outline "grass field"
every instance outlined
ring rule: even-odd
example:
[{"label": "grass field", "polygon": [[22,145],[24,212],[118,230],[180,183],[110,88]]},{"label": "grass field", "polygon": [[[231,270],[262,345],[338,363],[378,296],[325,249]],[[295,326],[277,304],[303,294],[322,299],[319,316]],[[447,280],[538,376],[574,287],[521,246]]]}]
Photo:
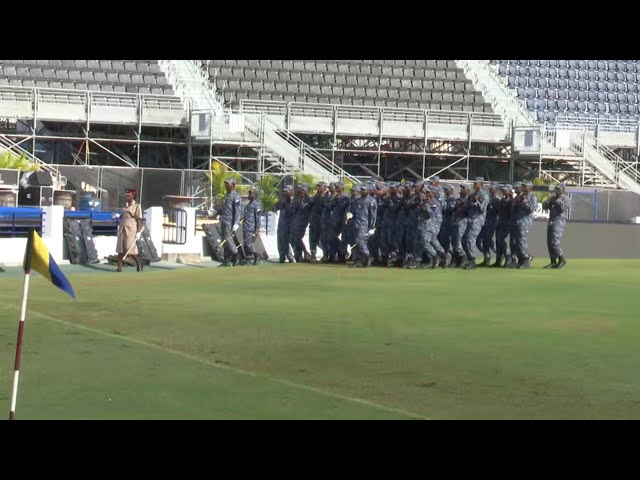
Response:
[{"label": "grass field", "polygon": [[[551,419],[640,418],[640,334],[638,282],[639,261],[570,260],[569,266],[561,271],[542,270],[543,260],[535,261],[533,270],[430,270],[349,269],[341,266],[269,264],[256,267],[151,269],[139,274],[130,269],[120,274],[75,266],[64,268],[79,297],[77,303],[35,274],[30,295],[17,408],[18,419]],[[22,278],[18,268],[0,274],[0,402],[8,415]]]}]

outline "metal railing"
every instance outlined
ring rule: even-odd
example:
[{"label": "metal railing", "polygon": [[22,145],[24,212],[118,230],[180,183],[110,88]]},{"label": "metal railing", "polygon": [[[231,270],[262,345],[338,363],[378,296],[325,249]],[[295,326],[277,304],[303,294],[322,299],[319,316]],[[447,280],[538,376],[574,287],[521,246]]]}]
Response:
[{"label": "metal railing", "polygon": [[[104,119],[100,115],[93,112],[91,107],[129,109],[134,111],[132,116],[125,119],[124,123],[137,123],[157,125],[167,124],[173,126],[177,124],[184,125],[188,124],[186,115],[187,107],[178,96],[168,95],[79,91],[64,89],[34,87],[0,86],[0,116],[36,118],[40,120],[87,121],[99,122]],[[169,119],[163,119],[159,114],[168,112],[174,113]],[[116,123],[123,123],[121,118],[115,118]]]},{"label": "metal railing", "polygon": [[181,209],[174,209],[170,208],[164,210],[163,237],[163,243],[168,244],[175,244],[182,245],[186,244],[187,238],[187,214],[185,210]]},{"label": "metal railing", "polygon": [[166,75],[175,92],[187,103],[191,103],[192,107],[213,110],[220,110],[221,104],[216,100],[215,93],[215,86],[209,81],[208,74],[200,68],[200,61],[192,60],[159,60],[159,65]]},{"label": "metal railing", "polygon": [[425,112],[430,123],[467,125],[470,120],[472,124],[477,125],[502,127],[503,123],[500,115],[488,113],[479,113],[455,111],[447,111],[427,109],[412,109],[392,107],[353,106],[334,104],[317,104],[290,102],[247,100],[242,99],[240,103],[240,112],[247,113],[263,113],[274,116],[286,116],[328,118],[351,119],[358,120],[377,120],[381,118],[387,121],[410,122],[424,122]]},{"label": "metal railing", "polygon": [[347,172],[325,157],[288,130],[282,128],[265,113],[261,113],[257,122],[247,115],[246,124],[252,132],[264,145],[282,157],[293,171],[300,171],[327,178],[333,181],[346,178],[355,183],[359,183],[358,179]]}]

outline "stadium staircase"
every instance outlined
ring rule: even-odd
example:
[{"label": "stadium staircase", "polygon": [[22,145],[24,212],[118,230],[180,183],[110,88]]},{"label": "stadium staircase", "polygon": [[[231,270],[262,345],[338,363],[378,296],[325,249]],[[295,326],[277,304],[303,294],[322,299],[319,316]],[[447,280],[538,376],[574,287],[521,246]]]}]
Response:
[{"label": "stadium staircase", "polygon": [[[472,80],[476,89],[482,92],[486,100],[492,104],[492,108],[514,129],[514,133],[518,131],[535,129],[540,132],[539,137],[540,141],[539,150],[540,159],[559,160],[579,174],[581,185],[588,185],[619,188],[640,194],[640,174],[634,169],[635,163],[624,160],[585,129],[569,130],[561,145],[557,143],[559,130],[547,131],[545,126],[538,124],[535,118],[518,99],[514,90],[509,89],[504,79],[499,76],[495,68],[486,60],[459,60],[458,63],[464,71],[466,76]],[[554,179],[554,171],[541,170],[541,174]]]},{"label": "stadium staircase", "polygon": [[[266,113],[258,115],[246,115],[244,122],[244,136],[246,141],[259,143],[259,158],[262,163],[261,171],[277,168],[281,173],[290,174],[300,172],[313,175],[326,181],[337,181],[341,179],[347,179],[355,183],[359,181],[287,130],[278,126]],[[178,96],[194,110],[222,111],[223,105],[216,100],[215,86],[209,82],[207,72],[201,69],[201,62],[190,60],[160,60],[159,64]]]}]

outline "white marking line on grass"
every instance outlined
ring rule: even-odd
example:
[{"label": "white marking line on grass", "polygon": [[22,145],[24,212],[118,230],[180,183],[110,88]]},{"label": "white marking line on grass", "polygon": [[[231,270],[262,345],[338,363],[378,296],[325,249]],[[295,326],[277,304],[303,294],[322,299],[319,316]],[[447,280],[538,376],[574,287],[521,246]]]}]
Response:
[{"label": "white marking line on grass", "polygon": [[60,319],[33,310],[29,312],[35,314],[43,318],[100,335],[113,338],[124,340],[175,355],[213,367],[249,376],[263,378],[289,386],[309,391],[341,400],[345,400],[390,412],[425,420],[432,420],[420,414],[393,407],[386,406],[362,399],[339,394],[304,384],[302,384],[238,368],[212,362],[202,358],[194,356],[178,350],[164,347],[135,338],[124,335],[114,334],[82,325]]}]

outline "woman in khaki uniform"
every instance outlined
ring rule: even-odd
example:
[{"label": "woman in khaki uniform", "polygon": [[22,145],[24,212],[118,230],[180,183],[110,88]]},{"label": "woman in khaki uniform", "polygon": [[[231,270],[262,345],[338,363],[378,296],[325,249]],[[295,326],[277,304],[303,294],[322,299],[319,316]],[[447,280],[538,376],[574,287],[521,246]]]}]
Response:
[{"label": "woman in khaki uniform", "polygon": [[143,266],[138,257],[138,250],[136,242],[136,234],[142,230],[142,213],[141,206],[134,200],[138,197],[136,190],[126,189],[126,200],[121,219],[121,225],[118,234],[117,242],[118,264],[117,272],[121,272],[125,254],[129,252],[128,256],[134,259],[138,273],[143,270]]}]

